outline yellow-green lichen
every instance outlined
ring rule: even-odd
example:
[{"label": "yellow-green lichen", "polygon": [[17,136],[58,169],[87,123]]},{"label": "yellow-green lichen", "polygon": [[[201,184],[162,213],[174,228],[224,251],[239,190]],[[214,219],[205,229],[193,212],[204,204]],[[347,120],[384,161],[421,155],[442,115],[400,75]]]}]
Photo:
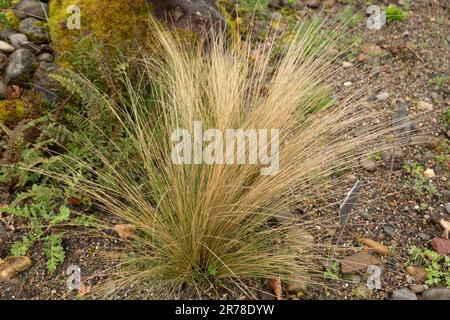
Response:
[{"label": "yellow-green lichen", "polygon": [[18,98],[13,100],[4,100],[0,101],[0,122],[8,126],[12,126],[17,123],[21,120],[25,118],[26,114],[26,103]]},{"label": "yellow-green lichen", "polygon": [[13,12],[11,9],[8,9],[5,13],[5,17],[8,24],[12,29],[16,29],[17,30],[21,21]]},{"label": "yellow-green lichen", "polygon": [[[150,14],[150,10],[145,0],[135,0],[131,1],[115,0],[52,0],[50,4],[49,24],[51,37],[53,45],[59,52],[72,50],[77,42],[84,38],[94,34],[96,41],[104,42],[113,45],[121,46],[128,41],[134,41],[145,38],[148,28],[147,20]],[[67,21],[74,13],[68,12],[68,8],[74,5],[80,8],[81,29],[69,29],[67,26]]]}]

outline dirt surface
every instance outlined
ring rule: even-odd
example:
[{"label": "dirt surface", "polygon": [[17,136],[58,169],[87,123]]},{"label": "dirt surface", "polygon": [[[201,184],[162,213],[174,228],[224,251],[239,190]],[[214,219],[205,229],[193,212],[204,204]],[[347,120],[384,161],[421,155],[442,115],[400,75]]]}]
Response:
[{"label": "dirt surface", "polygon": [[[450,221],[450,215],[443,206],[450,201],[449,150],[449,126],[443,114],[450,106],[450,1],[420,0],[422,1],[402,1],[408,4],[406,20],[393,22],[379,30],[370,30],[366,27],[365,5],[359,5],[357,0],[351,11],[364,17],[350,34],[357,39],[354,52],[342,60],[348,62],[348,81],[354,81],[355,75],[369,71],[368,81],[381,86],[375,91],[389,93],[389,98],[377,100],[376,96],[367,97],[368,103],[373,102],[373,106],[385,110],[386,118],[378,121],[389,121],[399,106],[404,105],[410,115],[422,112],[428,113],[426,123],[419,123],[415,129],[431,132],[435,139],[425,144],[402,148],[391,171],[391,161],[383,161],[383,155],[373,155],[374,168],[355,170],[345,185],[332,196],[337,204],[331,207],[337,213],[340,202],[358,178],[361,182],[361,197],[342,236],[342,245],[350,249],[339,251],[339,260],[363,249],[358,239],[364,237],[375,240],[390,247],[391,254],[386,257],[372,253],[380,261],[382,289],[371,291],[371,299],[388,299],[393,290],[409,286],[406,270],[409,258],[408,250],[412,246],[430,248],[430,239],[443,236],[443,230],[439,223],[440,218]],[[0,299],[48,299],[75,298],[76,292],[68,292],[66,270],[71,264],[81,267],[83,283],[88,287],[95,283],[98,277],[91,277],[101,269],[101,253],[118,245],[109,239],[88,239],[74,235],[64,242],[66,253],[65,261],[53,276],[47,275],[42,247],[38,244],[31,249],[32,267],[8,282],[0,284]],[[356,299],[355,288],[366,283],[368,275],[364,272],[347,275],[340,274],[338,280],[326,280],[323,285],[312,285],[303,295],[288,294],[285,298],[298,299]],[[317,14],[320,9],[309,8],[304,1],[298,1],[298,6],[289,9],[269,7],[256,16],[254,32],[268,24],[275,11],[283,15],[282,22],[302,19],[306,16]],[[437,176],[424,182],[426,186],[433,185],[431,189],[416,185],[413,176],[404,168],[414,164],[433,169]],[[7,223],[8,246],[21,236],[17,220]],[[329,241],[335,241],[340,229],[337,225],[327,231]],[[339,3],[330,16],[336,16],[345,9],[344,3]],[[195,298],[196,294],[185,289],[180,298]],[[271,294],[257,294],[257,298],[272,299]],[[389,1],[372,1],[385,7]],[[269,286],[264,284],[261,289],[270,291]],[[364,49],[370,44],[371,50]],[[224,295],[228,298],[241,298]]]}]

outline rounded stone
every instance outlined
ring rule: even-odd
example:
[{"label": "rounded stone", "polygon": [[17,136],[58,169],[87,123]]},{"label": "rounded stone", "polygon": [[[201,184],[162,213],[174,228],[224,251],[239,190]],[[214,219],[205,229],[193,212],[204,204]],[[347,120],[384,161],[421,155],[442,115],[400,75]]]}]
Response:
[{"label": "rounded stone", "polygon": [[48,42],[49,36],[48,28],[43,21],[30,17],[21,21],[19,25],[19,31],[27,36],[30,41],[37,44]]},{"label": "rounded stone", "polygon": [[12,45],[13,46],[17,49],[19,49],[28,41],[28,37],[24,34],[20,33],[16,33],[9,36],[9,40]]},{"label": "rounded stone", "polygon": [[33,67],[36,57],[30,50],[26,49],[19,49],[10,55],[9,60],[4,73],[5,77],[5,81],[12,84],[20,84],[29,80],[33,73]]},{"label": "rounded stone", "polygon": [[54,61],[54,56],[52,54],[48,53],[43,53],[38,56],[38,61],[50,63]]},{"label": "rounded stone", "polygon": [[15,51],[15,48],[10,44],[4,41],[0,41],[0,51],[2,51],[6,53],[11,53]]},{"label": "rounded stone", "polygon": [[44,20],[48,18],[48,4],[46,3],[34,0],[22,0],[15,5],[12,9],[13,13],[20,19],[24,19],[28,17],[32,17]]}]

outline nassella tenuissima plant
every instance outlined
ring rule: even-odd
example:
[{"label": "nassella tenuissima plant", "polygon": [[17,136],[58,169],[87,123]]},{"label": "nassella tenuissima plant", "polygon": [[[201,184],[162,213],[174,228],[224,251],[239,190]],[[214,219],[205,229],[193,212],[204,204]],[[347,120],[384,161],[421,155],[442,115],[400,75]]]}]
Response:
[{"label": "nassella tenuissima plant", "polygon": [[[124,242],[125,246],[115,254],[108,255],[114,266],[110,279],[115,286],[107,286],[113,295],[125,289],[128,297],[150,297],[157,292],[173,293],[185,283],[199,288],[212,283],[227,288],[230,283],[252,296],[247,280],[280,278],[284,281],[306,280],[322,271],[315,266],[324,250],[314,239],[316,222],[293,219],[281,223],[276,219],[302,201],[327,201],[327,193],[342,181],[333,175],[341,168],[354,166],[370,145],[373,150],[380,150],[382,137],[392,132],[391,122],[365,123],[380,115],[372,108],[361,107],[360,94],[344,92],[324,100],[324,92],[332,91],[343,74],[337,62],[338,32],[322,33],[315,23],[298,28],[281,53],[275,44],[255,46],[245,43],[227,40],[217,33],[209,37],[207,43],[188,41],[156,25],[152,52],[144,51],[135,62],[139,67],[132,80],[124,74],[122,79],[125,88],[114,101],[81,76],[71,74],[70,78],[92,94],[97,95],[99,103],[116,116],[117,124],[127,132],[129,151],[119,147],[111,138],[109,148],[101,148],[88,138],[81,143],[91,147],[93,158],[102,163],[102,169],[85,158],[79,160],[89,174],[79,180],[78,187],[90,195],[99,208],[122,222],[136,226],[136,231]],[[174,146],[173,133],[178,129],[193,130],[195,122],[201,122],[205,130],[211,128],[224,132],[228,129],[279,129],[279,148],[278,173],[271,175],[261,175],[262,164],[176,164],[172,156]],[[64,182],[71,180],[69,166],[64,174],[52,174]],[[240,151],[246,151],[250,141],[246,139]],[[127,158],[118,165],[117,154]]]}]

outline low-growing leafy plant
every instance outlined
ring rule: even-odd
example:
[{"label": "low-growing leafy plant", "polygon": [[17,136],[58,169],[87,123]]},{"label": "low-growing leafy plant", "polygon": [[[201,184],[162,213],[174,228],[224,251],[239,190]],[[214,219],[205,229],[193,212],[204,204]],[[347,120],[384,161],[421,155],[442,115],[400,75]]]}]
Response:
[{"label": "low-growing leafy plant", "polygon": [[446,75],[438,75],[434,77],[429,79],[427,82],[429,85],[433,86],[434,90],[437,92],[441,91],[442,89],[446,84],[446,83],[450,81],[450,77]]},{"label": "low-growing leafy plant", "polygon": [[54,229],[69,222],[70,216],[70,209],[64,204],[60,205],[56,204],[53,198],[54,190],[46,187],[34,185],[30,191],[20,194],[13,203],[9,207],[0,209],[0,210],[17,218],[22,221],[25,226],[29,230],[27,234],[23,236],[21,240],[17,241],[12,245],[11,252],[13,256],[21,256],[26,255],[29,249],[38,241],[43,241],[47,260],[47,269],[52,275],[56,270],[57,266],[64,260],[64,252],[61,241],[62,233],[53,233]]},{"label": "low-growing leafy plant", "polygon": [[397,21],[404,21],[407,17],[407,13],[401,8],[396,6],[392,6],[392,5],[385,8],[386,18],[387,22],[390,23]]},{"label": "low-growing leafy plant", "polygon": [[428,197],[432,197],[439,194],[437,188],[433,183],[433,182],[428,179],[424,176],[424,167],[419,165],[415,162],[406,162],[403,166],[404,170],[410,175],[406,185],[414,191],[418,196],[427,195]]},{"label": "low-growing leafy plant", "polygon": [[376,152],[378,153],[374,153],[372,156],[372,159],[375,161],[379,161],[383,158],[382,157],[380,152]]},{"label": "low-growing leafy plant", "polygon": [[332,279],[339,279],[340,267],[339,262],[336,260],[332,260],[328,265],[325,270],[323,275],[324,275],[325,278]]},{"label": "low-growing leafy plant", "polygon": [[424,169],[424,167],[420,165],[413,161],[409,161],[411,162],[405,162],[403,166],[406,172],[413,176],[419,175],[423,175]]},{"label": "low-growing leafy plant", "polygon": [[450,257],[446,255],[442,255],[432,250],[424,248],[414,246],[409,249],[410,259],[411,263],[418,265],[426,265],[427,277],[425,283],[431,285],[444,285],[450,288]]},{"label": "low-growing leafy plant", "polygon": [[77,226],[86,226],[90,224],[92,217],[84,216],[71,217],[70,210],[66,203],[58,204],[55,200],[55,195],[63,196],[61,189],[34,185],[29,191],[19,194],[9,207],[1,208],[0,211],[11,215],[21,220],[23,227],[29,231],[11,246],[11,254],[14,256],[22,256],[26,255],[31,247],[37,242],[42,241],[44,245],[44,251],[47,259],[46,263],[47,269],[50,274],[54,273],[59,265],[64,261],[64,251],[62,241],[64,234],[60,229],[66,225]]},{"label": "low-growing leafy plant", "polygon": [[47,257],[46,266],[50,274],[54,274],[56,271],[58,266],[64,261],[65,257],[65,252],[62,243],[62,238],[64,235],[64,233],[58,233],[44,238],[44,251]]}]

